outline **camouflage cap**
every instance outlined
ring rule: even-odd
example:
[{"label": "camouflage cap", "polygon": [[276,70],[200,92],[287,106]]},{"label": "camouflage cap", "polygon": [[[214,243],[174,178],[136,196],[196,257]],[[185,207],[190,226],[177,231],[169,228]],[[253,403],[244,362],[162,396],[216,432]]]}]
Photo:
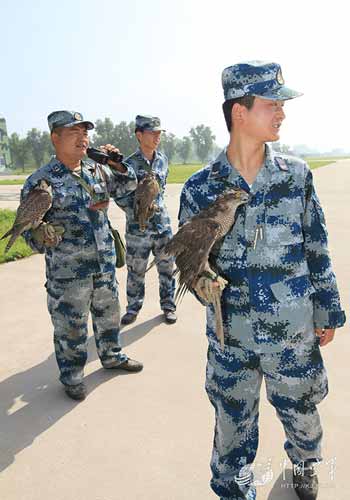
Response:
[{"label": "camouflage cap", "polygon": [[135,128],[150,131],[161,131],[165,132],[165,130],[161,128],[161,122],[159,118],[157,117],[146,115],[137,115],[135,119]]},{"label": "camouflage cap", "polygon": [[78,124],[85,124],[87,129],[90,130],[94,128],[94,124],[92,122],[84,120],[82,114],[74,111],[61,110],[59,111],[55,111],[49,114],[47,118],[50,131],[52,132],[55,128],[63,127],[68,128]]},{"label": "camouflage cap", "polygon": [[304,94],[293,90],[285,86],[280,65],[274,62],[256,61],[247,61],[225,68],[222,73],[222,84],[224,91],[225,100],[240,98],[247,95],[251,95],[272,100],[289,100]]}]

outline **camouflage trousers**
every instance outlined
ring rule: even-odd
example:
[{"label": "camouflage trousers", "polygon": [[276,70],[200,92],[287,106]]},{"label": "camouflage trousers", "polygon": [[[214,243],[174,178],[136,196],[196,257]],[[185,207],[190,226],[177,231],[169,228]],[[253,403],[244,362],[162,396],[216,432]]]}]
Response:
[{"label": "camouflage trousers", "polygon": [[77,385],[83,380],[84,366],[87,360],[87,339],[88,329],[87,325],[89,312],[91,312],[94,335],[98,354],[102,364],[106,365],[113,360],[117,360],[121,363],[127,360],[127,356],[121,353],[119,342],[120,308],[118,294],[118,288],[115,273],[107,273],[103,274],[93,274],[86,278],[49,279],[46,284],[48,308],[54,328],[54,344],[56,357],[60,373],[60,381],[67,385]]},{"label": "camouflage trousers", "polygon": [[[145,233],[126,233],[126,261],[128,273],[127,276],[127,312],[136,314],[142,307],[145,294],[145,275],[150,253],[152,252],[156,259],[159,258],[164,247],[173,235],[169,232],[160,234],[155,232],[145,231]],[[163,258],[157,263],[157,267],[159,278],[159,286],[160,306],[162,310],[166,310],[175,311],[176,308],[174,300],[175,288],[175,280],[173,277],[173,258]]]},{"label": "camouflage trousers", "polygon": [[227,346],[222,350],[216,341],[209,340],[206,382],[206,391],[215,410],[216,420],[213,450],[211,462],[212,475],[211,486],[214,492],[223,500],[254,500],[256,496],[253,473],[258,441],[259,396],[262,380],[265,380],[268,401],[273,405],[284,428],[286,438],[285,449],[292,463],[296,464],[321,460],[321,444],[322,432],[319,415],[316,406],[326,395],[328,390],[327,379],[317,340],[313,332],[309,332],[300,344],[269,353],[242,347]]}]

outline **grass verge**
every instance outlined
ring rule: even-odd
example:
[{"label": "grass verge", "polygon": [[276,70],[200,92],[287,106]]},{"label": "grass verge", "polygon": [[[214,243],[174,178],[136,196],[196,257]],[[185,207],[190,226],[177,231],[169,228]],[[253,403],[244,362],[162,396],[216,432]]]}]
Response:
[{"label": "grass verge", "polygon": [[314,169],[328,165],[336,160],[328,160],[314,159],[312,160],[306,160],[310,168],[310,169]]},{"label": "grass verge", "polygon": [[25,179],[7,179],[5,180],[0,180],[0,185],[23,185]]},{"label": "grass verge", "polygon": [[[200,164],[190,164],[186,165],[180,164],[171,164],[169,169],[168,184],[177,183],[182,184],[193,174],[197,171],[201,169],[204,165]],[[334,159],[327,159],[329,160],[317,159],[316,158],[311,160],[306,160],[311,169],[315,169],[320,167],[325,166],[337,160]]]},{"label": "grass verge", "polygon": [[[6,262],[13,261],[25,257],[29,256],[33,254],[33,252],[28,245],[24,241],[23,237],[19,237],[12,246],[10,250],[5,254],[5,248],[8,241],[8,238],[0,241],[0,264]],[[0,209],[0,238],[11,227],[15,219],[16,212],[12,210],[4,209]]]},{"label": "grass verge", "polygon": [[[0,241],[0,264],[5,262],[12,261],[32,255],[33,251],[27,245],[22,237],[19,237],[11,248],[8,253],[4,253],[5,247],[9,238]],[[202,168],[203,164],[171,164],[169,170],[168,183],[172,184],[173,183],[182,184],[194,173]],[[0,209],[0,237],[11,227],[14,221],[16,212],[8,209]],[[314,169],[325,166],[337,160],[333,158],[325,159],[312,158],[307,160],[308,163],[311,169]],[[22,179],[9,180],[0,180],[0,185],[22,185],[25,181]]]},{"label": "grass verge", "polygon": [[[194,173],[203,167],[205,165],[199,164],[170,164],[169,171],[168,181],[167,182],[171,184],[176,183],[182,184]],[[307,162],[312,170],[329,164],[337,160],[338,158],[321,159],[315,158],[307,159]],[[0,185],[24,185],[24,179],[11,179],[1,180],[0,178]]]}]

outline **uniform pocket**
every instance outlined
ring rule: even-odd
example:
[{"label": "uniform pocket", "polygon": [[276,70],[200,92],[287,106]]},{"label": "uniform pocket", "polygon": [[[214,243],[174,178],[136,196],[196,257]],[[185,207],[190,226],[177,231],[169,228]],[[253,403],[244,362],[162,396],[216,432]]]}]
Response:
[{"label": "uniform pocket", "polygon": [[316,291],[311,282],[309,275],[301,275],[303,276],[295,277],[291,278],[282,282],[279,282],[271,285],[271,289],[276,299],[280,302],[291,301],[298,298],[302,297],[306,297],[312,294]]},{"label": "uniform pocket", "polygon": [[53,195],[53,207],[58,209],[63,208],[69,208],[76,205],[78,200],[77,196],[77,192],[75,188],[70,186],[68,187],[63,185],[61,186],[54,186],[57,188]]},{"label": "uniform pocket", "polygon": [[296,198],[294,199],[288,200],[281,206],[267,208],[266,213],[266,223],[265,227],[266,233],[266,241],[269,246],[291,245],[304,242],[304,238],[302,228],[302,216],[304,209],[301,199]]}]

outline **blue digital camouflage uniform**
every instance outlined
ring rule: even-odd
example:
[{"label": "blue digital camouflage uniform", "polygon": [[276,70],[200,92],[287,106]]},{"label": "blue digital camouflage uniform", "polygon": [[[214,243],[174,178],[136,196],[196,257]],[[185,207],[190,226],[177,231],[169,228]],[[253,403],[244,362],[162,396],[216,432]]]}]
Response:
[{"label": "blue digital camouflage uniform", "polygon": [[222,350],[216,338],[214,311],[211,305],[207,306],[207,335],[209,343],[206,382],[206,390],[217,415],[211,464],[212,474],[211,486],[216,494],[226,500],[240,499],[251,500],[256,498],[252,474],[248,479],[241,474],[254,462],[258,443],[258,418],[259,390],[264,376],[269,400],[275,408],[284,428],[286,436],[285,450],[293,463],[322,459],[320,446],[322,431],[316,405],[327,395],[327,378],[314,328],[333,328],[342,326],[345,321],[327,247],[327,235],[324,216],[313,185],[312,174],[305,162],[295,158],[274,153],[267,144],[265,162],[251,188],[228,161],[225,150],[208,166],[192,176],[185,184],[181,196],[179,219],[181,224],[206,207],[229,186],[241,187],[251,195],[248,204],[238,207],[236,224],[211,255],[211,263],[228,282],[222,297],[222,309],[224,325],[225,346]]},{"label": "blue digital camouflage uniform", "polygon": [[[164,247],[172,236],[170,220],[164,199],[164,193],[168,172],[168,159],[163,153],[156,151],[152,163],[145,158],[140,149],[135,152],[123,162],[134,170],[139,181],[151,170],[155,173],[160,186],[160,191],[157,197],[156,202],[158,209],[154,215],[148,221],[144,232],[140,231],[139,226],[134,217],[134,192],[123,198],[114,199],[118,206],[124,210],[126,215],[126,260],[128,272],[127,279],[127,312],[137,314],[143,305],[145,290],[145,275],[150,252],[158,259]],[[173,277],[173,258],[162,258],[156,263],[159,276],[159,284],[160,306],[162,310],[174,311],[176,307],[174,301],[175,281]]]},{"label": "blue digital camouflage uniform", "polygon": [[[114,244],[109,227],[107,210],[90,210],[91,197],[68,168],[54,157],[50,162],[33,173],[26,181],[21,194],[22,200],[41,179],[45,179],[52,188],[53,201],[52,206],[45,216],[45,221],[63,226],[65,231],[61,242],[54,248],[39,247],[33,239],[30,230],[25,235],[26,242],[36,251],[45,252],[48,306],[54,328],[54,344],[62,384],[75,385],[82,381],[84,367],[87,357],[87,322],[89,311],[91,312],[97,352],[104,367],[118,359],[121,363],[128,359],[121,351],[119,343],[120,309],[115,268],[116,258]],[[94,202],[105,200],[110,195],[115,198],[127,194],[136,188],[137,184],[134,172],[129,168],[123,174],[103,166],[82,162],[80,175],[95,192]],[[105,176],[100,170],[104,168]]]}]

